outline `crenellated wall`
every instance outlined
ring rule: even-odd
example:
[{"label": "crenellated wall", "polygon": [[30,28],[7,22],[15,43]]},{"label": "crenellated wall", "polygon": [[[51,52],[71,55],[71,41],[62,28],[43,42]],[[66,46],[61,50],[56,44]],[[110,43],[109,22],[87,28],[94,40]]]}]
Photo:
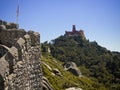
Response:
[{"label": "crenellated wall", "polygon": [[[0,20],[0,81],[0,90],[42,90],[42,76],[41,59],[40,42],[40,34],[36,32],[30,31],[26,32],[25,30],[21,30],[16,27],[18,26],[12,23],[7,24],[7,23]],[[9,25],[8,29],[8,26],[5,25]],[[11,25],[13,25],[14,26],[10,26]]]}]

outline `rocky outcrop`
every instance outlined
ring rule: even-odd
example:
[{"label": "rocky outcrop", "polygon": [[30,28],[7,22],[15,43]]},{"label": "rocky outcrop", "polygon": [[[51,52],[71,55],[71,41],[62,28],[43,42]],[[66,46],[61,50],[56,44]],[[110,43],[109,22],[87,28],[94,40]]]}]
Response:
[{"label": "rocky outcrop", "polygon": [[83,89],[75,87],[71,87],[71,88],[64,89],[67,90],[83,90]]},{"label": "rocky outcrop", "polygon": [[56,68],[53,68],[53,72],[52,70],[53,74],[60,76],[63,76],[60,71]]},{"label": "rocky outcrop", "polygon": [[43,77],[42,86],[43,86],[43,90],[53,90],[53,89],[52,85],[51,85],[46,77]]},{"label": "rocky outcrop", "polygon": [[79,70],[74,62],[68,62],[63,65],[63,66],[65,70],[69,71],[73,74],[80,77],[81,75],[81,74],[80,70]]},{"label": "rocky outcrop", "polygon": [[44,62],[41,63],[43,64],[47,67],[46,68],[50,69],[48,70],[51,71],[51,75],[56,76],[54,75],[63,76],[60,71],[56,68],[52,68],[47,64]]},{"label": "rocky outcrop", "polygon": [[22,29],[18,29],[16,24],[12,23],[8,23],[0,20],[0,89],[4,90],[42,90],[42,77],[41,60],[40,42],[40,34],[35,32],[31,31],[26,32],[26,31]]},{"label": "rocky outcrop", "polygon": [[52,71],[52,69],[49,65],[44,62],[41,63],[46,66],[49,70],[50,71]]}]

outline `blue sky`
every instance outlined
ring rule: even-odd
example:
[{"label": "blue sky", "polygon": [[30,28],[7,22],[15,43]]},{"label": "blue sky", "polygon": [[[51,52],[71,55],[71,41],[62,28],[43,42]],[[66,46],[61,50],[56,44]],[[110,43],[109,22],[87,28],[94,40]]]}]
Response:
[{"label": "blue sky", "polygon": [[[28,31],[29,30],[33,30],[39,32],[41,35],[41,42],[47,41],[48,40],[49,41],[56,38],[61,35],[64,35],[65,30],[70,30],[72,29],[72,25],[76,25],[77,30],[83,29],[85,33],[87,39],[89,39],[91,41],[97,41],[99,45],[100,45],[107,48],[108,49],[114,51],[120,51],[120,0],[19,0],[19,5],[20,9],[19,14],[19,21],[20,28],[23,28]],[[17,0],[0,0],[0,19],[10,22],[16,22],[16,16]]]}]

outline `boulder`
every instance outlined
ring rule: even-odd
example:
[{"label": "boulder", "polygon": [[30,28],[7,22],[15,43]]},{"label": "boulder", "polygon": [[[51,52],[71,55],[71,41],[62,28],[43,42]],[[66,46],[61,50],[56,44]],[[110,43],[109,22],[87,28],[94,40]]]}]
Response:
[{"label": "boulder", "polygon": [[73,62],[68,62],[63,65],[63,66],[65,70],[70,71],[73,75],[80,76],[81,76],[81,73],[79,69],[75,63]]},{"label": "boulder", "polygon": [[62,76],[61,72],[56,68],[54,68],[53,71],[54,74],[60,76]]}]

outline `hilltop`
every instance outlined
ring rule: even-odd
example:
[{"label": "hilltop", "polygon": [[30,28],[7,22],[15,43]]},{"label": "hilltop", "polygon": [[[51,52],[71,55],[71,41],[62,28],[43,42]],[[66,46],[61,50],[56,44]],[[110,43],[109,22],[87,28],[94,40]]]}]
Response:
[{"label": "hilltop", "polygon": [[[82,75],[87,77],[89,78],[93,78],[93,82],[99,83],[98,84],[98,86],[92,87],[96,88],[100,88],[99,84],[100,85],[104,85],[102,86],[106,88],[106,90],[119,90],[120,88],[119,84],[120,82],[120,53],[118,52],[112,52],[104,47],[101,46],[95,41],[90,42],[92,41],[87,40],[84,34],[83,29],[81,34],[81,31],[76,30],[74,25],[73,24],[73,28],[71,32],[70,31],[65,32],[65,34],[60,36],[52,41],[52,43],[48,43],[46,42],[42,44],[42,51],[44,52],[49,51],[52,56],[63,63],[69,62],[73,62],[76,63],[77,67],[81,70]],[[86,88],[85,90],[87,90]]]}]

